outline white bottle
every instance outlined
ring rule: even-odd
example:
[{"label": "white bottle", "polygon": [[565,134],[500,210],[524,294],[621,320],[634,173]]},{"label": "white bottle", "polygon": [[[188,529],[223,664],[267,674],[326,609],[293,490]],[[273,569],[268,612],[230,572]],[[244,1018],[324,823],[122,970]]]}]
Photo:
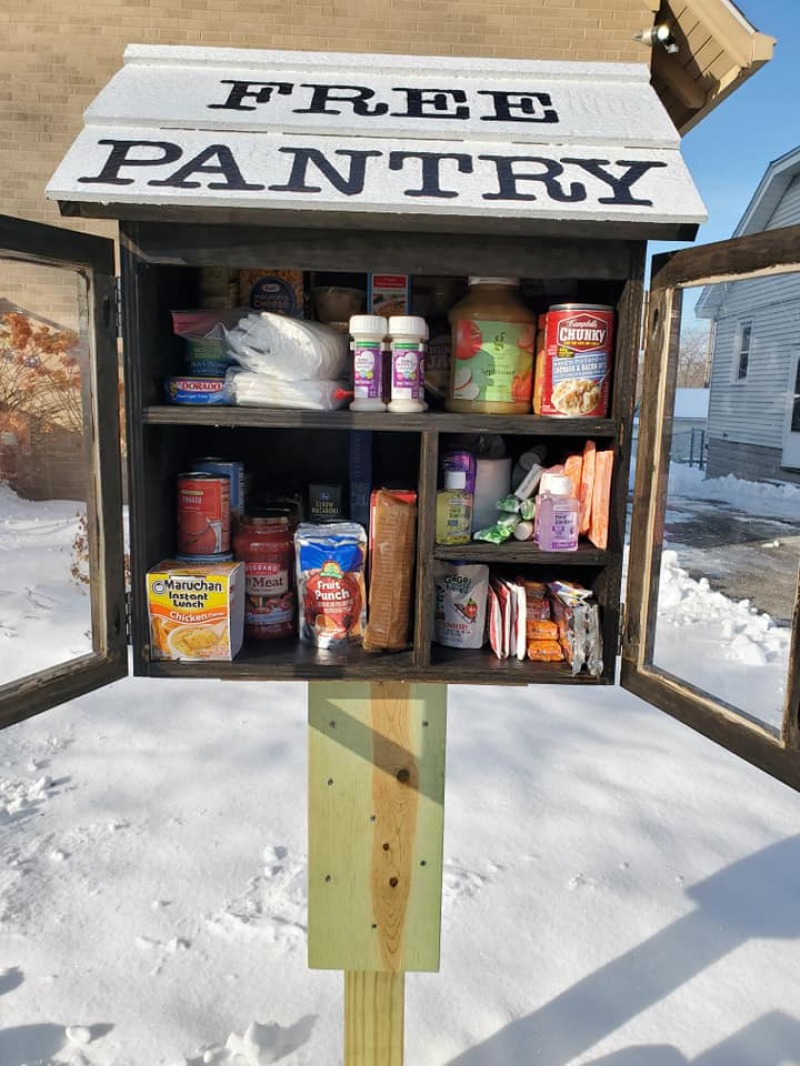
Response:
[{"label": "white bottle", "polygon": [[424,319],[416,316],[391,316],[388,325],[391,349],[391,398],[387,409],[394,413],[413,413],[427,411],[427,405],[424,401],[424,343],[428,338],[428,328]]},{"label": "white bottle", "polygon": [[386,318],[378,315],[355,315],[349,319],[349,332],[351,336],[351,350],[353,357],[353,374],[354,398],[350,405],[350,409],[356,411],[386,411],[386,405],[382,400],[383,386],[383,346],[388,327]]}]

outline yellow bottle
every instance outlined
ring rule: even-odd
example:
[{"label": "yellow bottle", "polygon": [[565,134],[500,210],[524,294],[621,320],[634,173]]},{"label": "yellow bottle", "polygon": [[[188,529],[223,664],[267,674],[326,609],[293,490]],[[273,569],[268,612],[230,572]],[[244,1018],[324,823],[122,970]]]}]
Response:
[{"label": "yellow bottle", "polygon": [[472,512],[472,496],[466,490],[466,472],[462,470],[447,470],[445,474],[445,488],[437,494],[435,538],[438,544],[460,544],[469,543],[471,538]]}]

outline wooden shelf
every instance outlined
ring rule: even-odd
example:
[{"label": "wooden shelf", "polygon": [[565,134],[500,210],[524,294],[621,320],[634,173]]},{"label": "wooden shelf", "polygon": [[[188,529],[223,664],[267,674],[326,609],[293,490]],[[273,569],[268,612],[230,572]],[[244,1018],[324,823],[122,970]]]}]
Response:
[{"label": "wooden shelf", "polygon": [[605,682],[584,673],[573,677],[567,664],[522,662],[515,659],[499,660],[487,646],[477,650],[454,649],[432,644],[430,665],[416,664],[412,652],[367,654],[357,645],[335,650],[321,650],[293,640],[260,643],[248,642],[234,661],[213,663],[160,661],[151,663],[138,672],[155,677],[288,681],[295,680],[391,680],[501,685],[525,685],[535,683],[570,684],[596,684]]},{"label": "wooden shelf", "polygon": [[205,406],[155,405],[143,409],[142,421],[147,424],[186,426],[191,425],[221,427],[301,428],[351,430],[375,430],[389,432],[418,432],[426,430],[442,433],[496,433],[537,436],[570,436],[615,438],[616,424],[610,419],[550,418],[532,415],[513,416],[458,414],[434,411],[417,414],[394,415],[388,412],[312,411],[216,405]]},{"label": "wooden shelf", "polygon": [[[217,677],[234,680],[265,679],[285,680],[358,678],[380,680],[405,679],[413,667],[412,651],[368,654],[358,645],[350,645],[337,649],[323,649],[301,642],[295,637],[271,641],[246,641],[239,654],[233,662],[193,662],[155,661],[146,666],[145,672],[152,676],[189,677]],[[427,676],[427,668],[417,675]]]},{"label": "wooden shelf", "polygon": [[610,552],[599,549],[588,543],[579,544],[578,550],[573,552],[545,552],[532,544],[517,541],[513,540],[498,545],[475,541],[462,545],[436,545],[434,549],[434,557],[438,559],[475,562],[494,564],[512,563],[528,565],[595,566],[607,565]]}]

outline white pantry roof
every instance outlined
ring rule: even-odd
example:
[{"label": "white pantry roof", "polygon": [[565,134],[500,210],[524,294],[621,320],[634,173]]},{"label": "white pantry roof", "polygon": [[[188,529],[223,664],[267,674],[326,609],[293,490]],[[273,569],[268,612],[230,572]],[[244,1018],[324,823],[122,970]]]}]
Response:
[{"label": "white pantry roof", "polygon": [[47,196],[61,202],[63,213],[116,218],[251,221],[275,225],[357,225],[361,228],[557,233],[566,225],[586,235],[691,239],[707,214],[680,154],[680,139],[650,83],[648,67],[632,64],[532,62],[459,58],[129,45],[123,66],[85,112],[85,125],[48,185]]}]

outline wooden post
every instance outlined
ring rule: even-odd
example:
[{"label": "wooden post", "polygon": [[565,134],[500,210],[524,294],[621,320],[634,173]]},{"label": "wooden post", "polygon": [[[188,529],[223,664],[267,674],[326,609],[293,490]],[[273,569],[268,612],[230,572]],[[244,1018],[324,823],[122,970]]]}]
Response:
[{"label": "wooden post", "polygon": [[344,1066],[403,1066],[404,1042],[404,974],[369,971],[351,971],[345,973],[344,1012]]},{"label": "wooden post", "polygon": [[403,1066],[404,975],[406,971],[438,971],[440,942],[445,741],[446,737],[446,686],[397,682],[309,683],[309,920],[308,953],[310,967],[345,970],[345,1066]]}]

